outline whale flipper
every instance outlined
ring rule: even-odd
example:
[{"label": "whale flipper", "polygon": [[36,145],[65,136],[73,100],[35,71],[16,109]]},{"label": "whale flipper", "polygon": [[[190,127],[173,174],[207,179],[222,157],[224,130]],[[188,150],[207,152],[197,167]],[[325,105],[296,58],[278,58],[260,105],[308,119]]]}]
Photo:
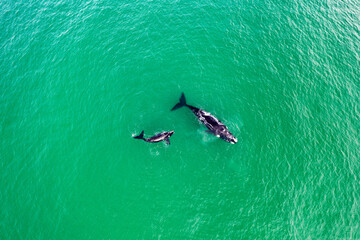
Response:
[{"label": "whale flipper", "polygon": [[165,141],[167,145],[170,145],[170,142],[168,137]]},{"label": "whale flipper", "polygon": [[217,136],[215,133],[209,130],[206,130],[205,132],[215,136]]},{"label": "whale flipper", "polygon": [[186,102],[185,96],[183,92],[180,98],[179,103],[178,103],[170,110],[172,111],[187,105]]}]

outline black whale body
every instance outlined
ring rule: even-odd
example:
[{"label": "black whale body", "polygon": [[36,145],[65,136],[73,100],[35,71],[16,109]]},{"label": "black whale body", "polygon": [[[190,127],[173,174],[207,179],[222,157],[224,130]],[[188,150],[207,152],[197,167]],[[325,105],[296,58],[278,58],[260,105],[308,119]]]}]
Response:
[{"label": "black whale body", "polygon": [[152,137],[148,138],[144,138],[144,131],[143,131],[140,133],[141,134],[132,138],[139,139],[141,139],[147,142],[153,143],[162,142],[160,141],[165,141],[168,146],[170,143],[169,139],[172,135],[175,132],[173,131],[166,131],[158,134]]},{"label": "black whale body", "polygon": [[222,139],[228,142],[233,144],[237,143],[237,139],[233,136],[225,125],[215,117],[208,112],[205,111],[187,104],[186,101],[184,93],[182,93],[182,94],[179,101],[171,110],[171,111],[175,110],[184,106],[188,107],[195,115],[209,130],[209,132]]}]

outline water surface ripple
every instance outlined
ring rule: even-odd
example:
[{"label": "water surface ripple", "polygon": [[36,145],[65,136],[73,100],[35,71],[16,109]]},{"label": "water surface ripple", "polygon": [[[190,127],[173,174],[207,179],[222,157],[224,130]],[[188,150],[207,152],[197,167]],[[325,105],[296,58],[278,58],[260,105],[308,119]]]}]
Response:
[{"label": "water surface ripple", "polygon": [[[360,6],[357,1],[299,1],[295,2],[269,1],[133,1],[19,1],[0,2],[0,140],[0,239],[360,239],[359,217],[360,97]],[[212,113],[225,123],[239,140],[238,144],[232,145],[209,135],[188,109],[170,110],[178,100],[181,92],[185,92],[188,103]],[[161,131],[175,130],[170,146],[163,144],[150,144],[130,138],[143,130],[147,137]]]}]

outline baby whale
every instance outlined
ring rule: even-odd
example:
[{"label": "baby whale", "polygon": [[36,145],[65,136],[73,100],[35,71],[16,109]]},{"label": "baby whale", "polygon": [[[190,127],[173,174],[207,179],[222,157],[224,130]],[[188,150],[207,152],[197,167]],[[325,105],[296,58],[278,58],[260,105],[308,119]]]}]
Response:
[{"label": "baby whale", "polygon": [[211,115],[210,113],[189,105],[186,102],[185,96],[183,92],[178,103],[171,109],[171,111],[175,110],[184,106],[188,107],[196,116],[209,130],[210,131],[207,131],[224,140],[228,142],[233,144],[237,143],[237,139],[233,136],[224,124],[220,122],[217,118]]},{"label": "baby whale", "polygon": [[140,133],[141,134],[132,138],[139,139],[141,139],[147,142],[153,143],[162,142],[160,141],[165,141],[168,146],[170,143],[169,138],[173,135],[174,131],[168,131],[160,133],[154,136],[149,138],[145,138],[143,137],[144,133],[144,131],[143,131]]}]

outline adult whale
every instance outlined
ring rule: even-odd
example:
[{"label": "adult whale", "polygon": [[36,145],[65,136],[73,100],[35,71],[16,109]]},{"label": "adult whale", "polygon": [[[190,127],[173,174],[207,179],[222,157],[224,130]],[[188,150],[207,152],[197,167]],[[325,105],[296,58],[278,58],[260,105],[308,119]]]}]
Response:
[{"label": "adult whale", "polygon": [[191,106],[186,103],[186,101],[184,93],[182,93],[179,103],[176,104],[171,110],[171,111],[175,110],[184,106],[188,107],[195,115],[209,130],[210,131],[207,131],[224,140],[228,142],[233,144],[237,143],[237,139],[232,135],[225,125],[221,122],[215,117],[208,112],[202,110],[198,108]]},{"label": "adult whale", "polygon": [[168,146],[170,143],[169,138],[173,135],[174,131],[168,131],[160,133],[152,137],[148,138],[144,138],[144,131],[143,131],[140,133],[141,134],[132,138],[139,139],[141,139],[147,142],[154,143],[158,142],[165,141]]}]

